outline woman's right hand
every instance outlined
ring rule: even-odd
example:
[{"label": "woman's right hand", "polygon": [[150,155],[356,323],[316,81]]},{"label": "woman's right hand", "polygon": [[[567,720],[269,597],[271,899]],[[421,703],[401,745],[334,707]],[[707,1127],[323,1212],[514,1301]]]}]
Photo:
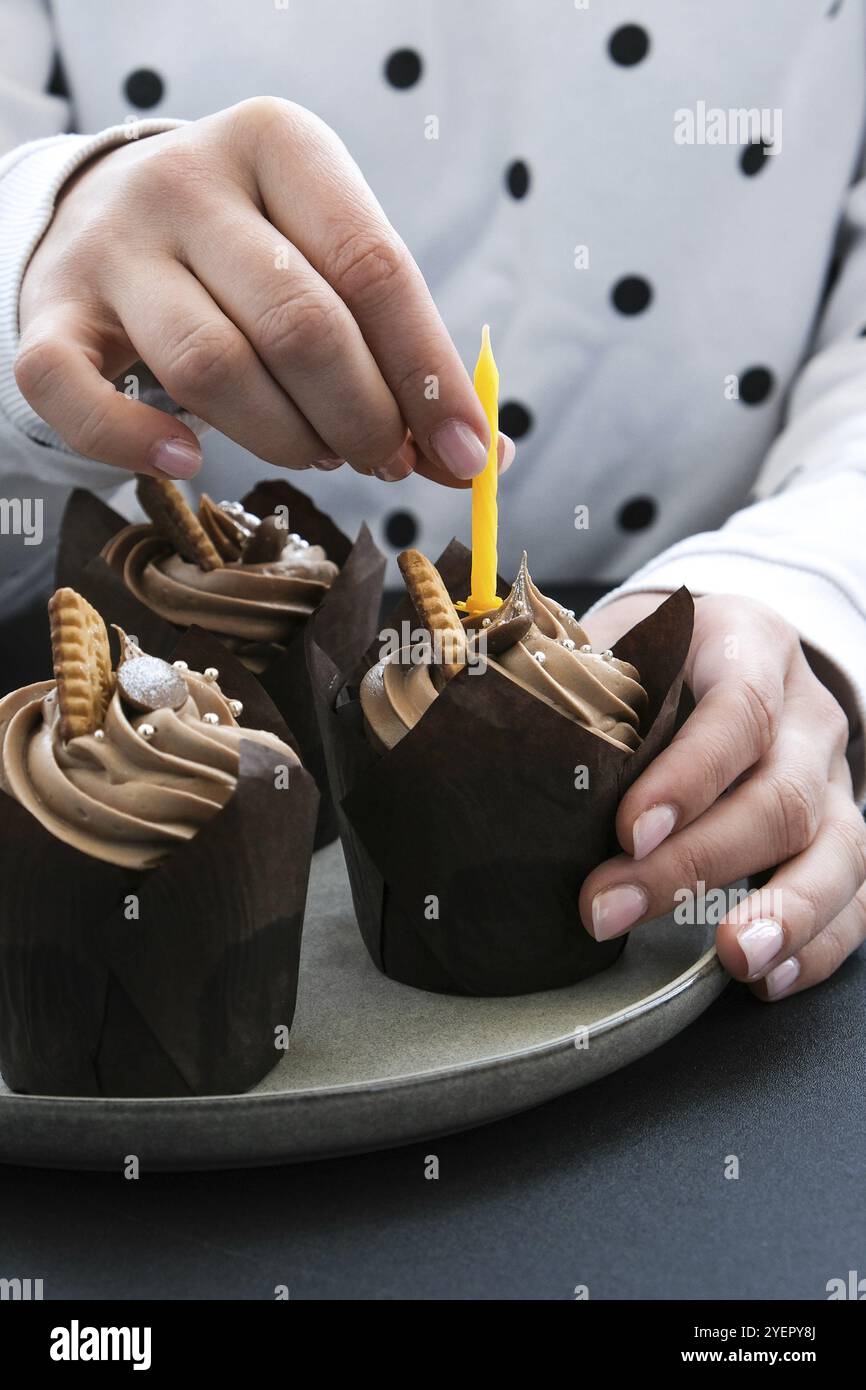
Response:
[{"label": "woman's right hand", "polygon": [[[15,376],[22,394],[74,451],[131,471],[191,477],[202,462],[197,438],[182,422],[118,390],[112,383],[138,361],[143,361],[175,401],[263,459],[288,468],[335,468],[345,459],[358,471],[394,482],[415,471],[447,484],[461,486],[484,467],[489,431],[472,384],[411,256],[386,218],[342,142],[320,119],[292,103],[264,96],[184,126],[130,142],[95,158],[70,180],[24,275],[20,301],[21,338]],[[500,468],[510,463],[515,446],[501,437]]]}]

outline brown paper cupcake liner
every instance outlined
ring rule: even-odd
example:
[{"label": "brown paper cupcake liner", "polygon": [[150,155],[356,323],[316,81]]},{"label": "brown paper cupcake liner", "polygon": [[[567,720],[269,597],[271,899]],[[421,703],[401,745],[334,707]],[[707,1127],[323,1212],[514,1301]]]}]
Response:
[{"label": "brown paper cupcake liner", "polygon": [[[644,741],[635,753],[622,750],[568,719],[491,667],[481,676],[465,670],[448,683],[418,723],[393,749],[381,756],[371,748],[364,731],[356,684],[377,654],[372,648],[348,680],[318,643],[315,619],[307,632],[308,661],[360,931],[374,963],[389,977],[426,990],[473,995],[511,995],[571,985],[610,965],[623,949],[625,938],[596,944],[580,923],[577,897],[590,871],[616,851],[615,814],[625,790],[673,737],[680,703],[683,667],[693,631],[693,601],[683,588],[616,643],[615,655],[636,665],[649,700]],[[454,541],[436,563],[453,598],[464,597],[469,583],[470,553]],[[386,625],[414,620],[411,604],[404,598]],[[587,768],[587,787],[575,786],[580,768]]]},{"label": "brown paper cupcake liner", "polygon": [[[375,634],[386,563],[365,524],[353,544],[305,493],[280,478],[258,483],[242,501],[246,509],[264,517],[280,505],[288,506],[292,527],[312,543],[322,545],[341,570],[316,612],[320,622],[320,642],[337,665],[350,670]],[[128,522],[93,494],[78,488],[71,496],[61,526],[56,577],[57,586],[71,586],[91,602],[107,621],[115,622],[136,635],[141,646],[153,655],[167,657],[183,630],[152,612],[126,588],[121,577],[99,555],[104,545]],[[304,765],[311,772],[321,796],[315,843],[317,849],[337,838],[337,822],[329,788],[304,649],[303,626],[257,677],[296,739]]]},{"label": "brown paper cupcake liner", "polygon": [[[277,1047],[294,1016],[302,928],[318,798],[310,773],[292,766],[287,788],[276,786],[274,750],[242,741],[238,785],[230,800],[194,837],[150,871],[126,870],[91,858],[56,839],[12,798],[0,792],[0,1072],[13,1091],[72,1096],[184,1096],[243,1092],[261,1080],[285,1054]],[[269,730],[289,742],[283,721],[253,677],[209,634],[191,628],[167,655],[181,657],[196,670],[221,662],[223,690],[244,700],[242,725]]]}]

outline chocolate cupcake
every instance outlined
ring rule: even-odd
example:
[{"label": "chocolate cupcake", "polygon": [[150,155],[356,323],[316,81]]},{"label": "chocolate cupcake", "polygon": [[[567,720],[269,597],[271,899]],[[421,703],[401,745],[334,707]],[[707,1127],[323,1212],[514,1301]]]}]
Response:
[{"label": "chocolate cupcake", "polygon": [[385,654],[373,648],[354,672],[338,672],[316,642],[315,618],[308,633],[308,654],[359,925],[371,957],[382,972],[406,984],[435,991],[476,995],[510,995],[571,985],[614,963],[626,939],[595,943],[580,923],[577,898],[587,873],[617,850],[614,815],[624,791],[674,735],[693,617],[692,598],[682,589],[608,651],[593,651],[574,614],[541,593],[531,580],[525,558],[513,586],[499,585],[502,606],[470,620],[460,618],[452,602],[469,591],[470,556],[454,541],[434,568],[416,552],[400,558],[413,606],[403,602],[388,622],[393,634],[412,632],[412,642]]},{"label": "chocolate cupcake", "polygon": [[49,605],[55,679],[26,687],[0,700],[0,853],[4,900],[0,920],[0,1070],[12,1089],[58,1094],[185,1095],[248,1089],[279,1061],[278,1030],[288,1032],[294,1011],[301,932],[317,804],[316,790],[274,708],[248,673],[208,635],[190,632],[172,663],[150,655],[118,628],[120,655],[114,671],[103,619],[81,595],[59,589]]},{"label": "chocolate cupcake", "polygon": [[62,525],[57,582],[77,588],[100,610],[131,626],[154,654],[163,655],[172,648],[178,633],[194,624],[214,634],[259,679],[298,740],[305,766],[311,771],[322,794],[316,840],[317,848],[335,838],[336,828],[303,651],[303,630],[313,612],[321,612],[323,638],[336,661],[355,663],[374,633],[385,563],[365,526],[353,545],[305,495],[282,480],[260,484],[241,501],[215,502],[205,494],[194,513],[177,487],[168,480],[139,476],[137,494],[150,522],[130,525],[86,492],[73,493]]}]

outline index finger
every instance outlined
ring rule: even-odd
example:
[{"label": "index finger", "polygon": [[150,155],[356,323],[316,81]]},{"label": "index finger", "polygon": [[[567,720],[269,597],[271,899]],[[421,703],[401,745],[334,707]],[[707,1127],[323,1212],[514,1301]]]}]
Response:
[{"label": "index finger", "polygon": [[485,466],[489,437],[487,421],[467,371],[436,308],[418,265],[388,220],[351,156],[333,131],[312,114],[289,103],[276,103],[269,132],[255,141],[255,173],[267,216],[328,282],[351,310],[418,446],[427,459],[463,481],[478,474]]},{"label": "index finger", "polygon": [[767,752],[774,740],[783,705],[785,673],[757,637],[741,636],[736,662],[727,661],[721,651],[696,654],[701,664],[701,685],[704,691],[695,708],[667,748],[656,757],[623,797],[617,815],[617,833],[621,846],[637,860],[648,856],[674,828],[680,830],[705,812],[745,772]]}]

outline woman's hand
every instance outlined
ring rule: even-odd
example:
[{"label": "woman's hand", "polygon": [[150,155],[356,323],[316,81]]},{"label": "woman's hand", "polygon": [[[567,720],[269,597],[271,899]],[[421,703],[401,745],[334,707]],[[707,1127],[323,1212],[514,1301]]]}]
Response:
[{"label": "woman's hand", "polygon": [[[598,939],[616,936],[674,908],[676,890],[720,889],[749,874],[778,866],[766,885],[724,916],[717,929],[717,949],[724,967],[765,1000],[775,1000],[827,978],[866,937],[866,827],[854,801],[845,752],[849,730],[842,708],[809,668],[795,629],[768,607],[736,596],[705,596],[696,601],[694,634],[684,673],[697,705],[675,738],[634,783],[619,805],[616,833],[625,852],[600,866],[586,879],[579,902],[584,925]],[[637,594],[615,601],[584,624],[594,643],[605,646],[658,606],[664,594]]]},{"label": "woman's hand", "polygon": [[[178,420],[124,394],[110,384],[139,360],[145,363],[175,401],[266,461],[291,468],[335,468],[346,459],[358,471],[396,482],[414,470],[449,485],[462,486],[485,466],[489,431],[479,400],[414,261],[388,221],[340,139],[317,117],[290,102],[260,97],[175,130],[132,141],[95,159],[71,179],[24,276],[20,301],[21,340],[15,378],[31,406],[79,453],[133,471],[190,477],[202,462],[197,437]],[[512,461],[514,445],[500,437],[500,469]]]}]

